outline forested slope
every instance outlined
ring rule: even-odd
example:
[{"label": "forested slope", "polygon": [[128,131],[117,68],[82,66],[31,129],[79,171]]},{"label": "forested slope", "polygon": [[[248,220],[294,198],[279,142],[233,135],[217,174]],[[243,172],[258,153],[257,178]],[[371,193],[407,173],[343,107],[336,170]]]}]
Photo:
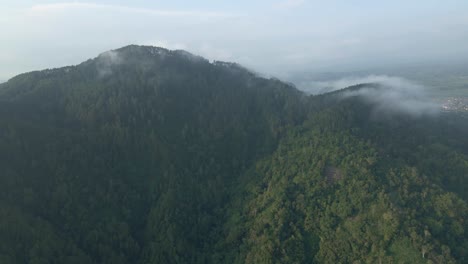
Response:
[{"label": "forested slope", "polygon": [[[226,240],[219,245],[226,251],[232,250],[223,261],[241,263],[425,263],[465,263],[468,244],[466,232],[468,209],[465,190],[467,185],[468,165],[465,147],[463,152],[460,147],[466,145],[466,124],[453,126],[454,119],[460,121],[467,120],[460,117],[444,116],[415,119],[404,116],[371,117],[372,106],[358,98],[348,99],[330,106],[331,97],[314,98],[316,104],[322,104],[324,100],[328,106],[311,114],[304,124],[292,130],[281,142],[277,150],[269,157],[258,162],[238,190],[234,200],[228,207],[230,219],[225,226]],[[462,131],[453,130],[447,135],[444,131],[456,127]],[[454,138],[460,139],[454,144]]]},{"label": "forested slope", "polygon": [[211,62],[183,51],[173,51],[152,47],[128,46],[99,56],[80,65],[22,74],[0,85],[0,263],[341,263],[360,262],[380,263],[462,263],[467,260],[467,208],[468,146],[466,117],[451,114],[417,118],[399,114],[377,119],[371,115],[373,106],[358,96],[344,99],[337,93],[311,97],[278,80],[261,78],[234,63]]}]

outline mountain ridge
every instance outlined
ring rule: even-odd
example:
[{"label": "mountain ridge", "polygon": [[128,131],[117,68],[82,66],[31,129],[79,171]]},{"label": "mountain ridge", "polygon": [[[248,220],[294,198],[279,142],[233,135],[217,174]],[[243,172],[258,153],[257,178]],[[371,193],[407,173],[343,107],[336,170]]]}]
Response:
[{"label": "mountain ridge", "polygon": [[[279,80],[262,78],[236,64],[213,63],[185,53],[128,45],[121,53],[107,52],[76,66],[19,75],[0,86],[0,263],[349,263],[362,261],[372,263],[463,263],[467,257],[468,208],[466,195],[468,168],[468,125],[460,116],[451,114],[412,116],[403,112],[397,115],[374,115],[375,106],[357,97],[342,98],[343,93],[369,88],[369,83],[355,86],[329,94],[310,96]],[[328,173],[331,168],[340,174],[331,181]]]}]

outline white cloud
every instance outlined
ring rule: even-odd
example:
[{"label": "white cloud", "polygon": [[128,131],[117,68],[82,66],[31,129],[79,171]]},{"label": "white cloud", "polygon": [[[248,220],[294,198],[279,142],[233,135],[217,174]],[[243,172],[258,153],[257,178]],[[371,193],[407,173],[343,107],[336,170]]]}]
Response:
[{"label": "white cloud", "polygon": [[208,58],[209,59],[213,60],[228,61],[232,60],[233,56],[232,53],[227,50],[222,48],[216,47],[208,43],[203,43],[200,47],[195,50],[196,51],[201,55]]},{"label": "white cloud", "polygon": [[112,74],[112,68],[114,65],[118,65],[124,62],[120,55],[117,51],[107,51],[99,55],[99,59],[97,65],[97,70],[100,77],[108,76],[108,75]]},{"label": "white cloud", "polygon": [[175,42],[173,42],[165,40],[150,40],[148,41],[144,41],[138,44],[150,46],[153,46],[160,47],[172,50],[189,50],[190,48],[187,44]]},{"label": "white cloud", "polygon": [[[165,40],[151,40],[149,41],[144,41],[136,44],[154,46],[161,47],[172,50],[185,50],[200,56],[202,56],[209,60],[230,61],[236,60],[240,58],[235,58],[233,54],[229,50],[215,46],[215,45],[206,42],[200,43],[195,43],[189,44],[177,42],[173,42]],[[241,59],[245,59],[245,57],[241,57]]]},{"label": "white cloud", "polygon": [[361,96],[367,101],[374,105],[375,114],[383,114],[402,113],[417,117],[428,115],[436,115],[440,110],[440,106],[431,100],[428,95],[426,87],[403,78],[383,75],[371,75],[366,77],[353,77],[323,82],[310,83],[308,88],[303,88],[306,92],[313,93],[324,93],[342,89],[359,84],[371,83],[380,85],[379,89],[371,88],[362,88],[358,90],[347,91],[340,95],[346,98],[356,96]]},{"label": "white cloud", "polygon": [[323,81],[312,81],[301,85],[301,89],[309,93],[314,94],[318,94],[330,92],[342,89],[351,86],[364,83],[383,83],[390,84],[390,86],[401,87],[411,87],[411,90],[420,90],[424,88],[417,84],[411,83],[410,81],[397,77],[391,77],[384,75],[370,75],[363,77],[351,77],[343,78],[335,80]]}]

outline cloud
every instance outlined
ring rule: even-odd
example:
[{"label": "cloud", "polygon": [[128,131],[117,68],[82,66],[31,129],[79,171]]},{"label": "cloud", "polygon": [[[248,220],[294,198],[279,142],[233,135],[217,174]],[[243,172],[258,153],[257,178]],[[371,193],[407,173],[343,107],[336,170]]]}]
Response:
[{"label": "cloud", "polygon": [[191,48],[186,44],[182,43],[172,42],[165,40],[150,40],[148,41],[144,41],[138,44],[145,45],[159,47],[160,47],[172,50],[186,50]]},{"label": "cloud", "polygon": [[351,86],[359,84],[368,83],[392,84],[390,86],[400,87],[404,87],[409,86],[417,90],[421,90],[422,86],[411,82],[402,78],[396,77],[392,77],[384,75],[371,75],[363,77],[349,77],[326,81],[313,81],[299,84],[300,89],[310,94],[321,94],[330,92],[342,89]]},{"label": "cloud", "polygon": [[98,56],[97,65],[96,63],[97,70],[99,77],[104,77],[109,75],[112,74],[112,68],[114,65],[118,65],[122,63],[123,63],[123,59],[117,51],[108,51],[103,53]]},{"label": "cloud", "polygon": [[360,96],[370,103],[374,105],[374,110],[376,114],[387,114],[400,113],[410,115],[414,117],[429,116],[435,115],[440,112],[441,106],[437,104],[427,96],[425,87],[402,78],[386,76],[369,76],[364,78],[344,79],[335,81],[330,84],[333,89],[337,89],[341,86],[343,88],[358,84],[369,83],[377,83],[379,88],[371,87],[366,87],[356,90],[346,91],[340,95],[344,98],[347,98],[356,96]]},{"label": "cloud", "polygon": [[200,47],[196,48],[196,51],[201,55],[210,59],[214,60],[225,61],[229,61],[233,59],[233,57],[232,53],[225,49],[219,48],[207,43],[203,43]]},{"label": "cloud", "polygon": [[340,94],[343,98],[347,98],[356,96],[360,96],[373,105],[376,114],[383,114],[402,113],[417,117],[428,115],[434,115],[440,112],[441,106],[429,97],[426,87],[403,78],[383,75],[370,75],[365,77],[351,77],[328,81],[310,82],[307,84],[301,84],[300,89],[310,94],[322,94],[342,89],[359,84],[379,84],[378,88],[372,87],[366,87],[351,91],[346,91]]},{"label": "cloud", "polygon": [[199,44],[188,44],[176,42],[172,42],[165,40],[151,40],[149,41],[144,41],[138,44],[144,45],[148,45],[152,46],[161,47],[172,50],[185,50],[210,60],[228,61],[239,60],[240,62],[244,62],[249,61],[245,57],[235,58],[231,52],[226,49],[221,48],[214,45],[206,42]]}]

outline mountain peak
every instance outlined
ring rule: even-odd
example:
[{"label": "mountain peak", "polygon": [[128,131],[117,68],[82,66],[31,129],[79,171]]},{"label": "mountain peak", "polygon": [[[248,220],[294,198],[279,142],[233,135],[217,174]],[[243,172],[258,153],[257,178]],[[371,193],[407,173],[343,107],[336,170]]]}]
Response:
[{"label": "mountain peak", "polygon": [[129,53],[140,53],[144,52],[152,54],[163,54],[168,53],[171,51],[167,49],[166,48],[154,46],[144,45],[139,45],[131,44],[133,45],[128,45],[117,49],[113,51]]},{"label": "mountain peak", "polygon": [[117,49],[104,52],[99,55],[97,59],[101,58],[108,59],[109,57],[114,58],[119,57],[122,61],[122,62],[128,59],[135,59],[141,60],[155,58],[178,57],[192,61],[209,61],[204,58],[200,56],[196,55],[184,50],[170,50],[162,47],[141,45],[129,45]]},{"label": "mountain peak", "polygon": [[380,89],[382,88],[381,84],[377,83],[371,83],[361,83],[353,85],[337,90],[327,93],[328,94],[338,94],[350,92],[354,92],[359,91],[365,89]]}]

